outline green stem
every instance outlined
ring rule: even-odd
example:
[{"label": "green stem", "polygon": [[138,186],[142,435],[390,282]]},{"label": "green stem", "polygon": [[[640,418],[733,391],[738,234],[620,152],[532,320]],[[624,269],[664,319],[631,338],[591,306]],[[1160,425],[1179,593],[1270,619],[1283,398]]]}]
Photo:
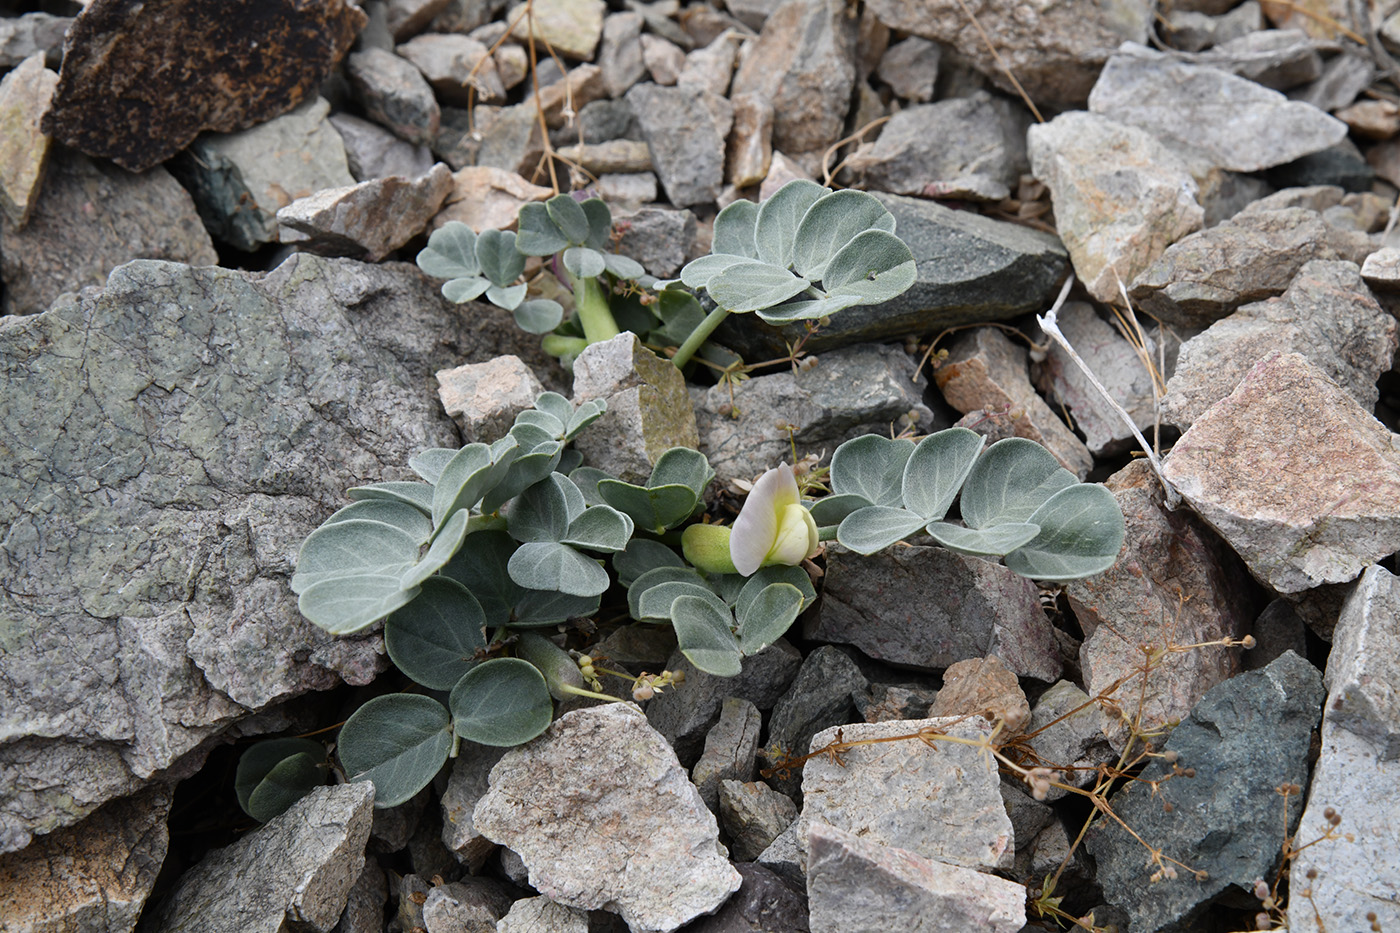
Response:
[{"label": "green stem", "polygon": [[820,541],[836,540],[839,525],[831,525],[829,526],[820,526],[818,530],[818,536]]},{"label": "green stem", "polygon": [[579,278],[565,269],[570,284],[573,289],[575,305],[587,342],[591,344],[607,340],[619,335],[620,331],[612,314],[605,290],[596,277]]},{"label": "green stem", "polygon": [[564,336],[555,334],[548,334],[542,339],[541,344],[542,349],[551,356],[558,357],[571,356],[575,357],[587,347],[588,343],[584,338]]},{"label": "green stem", "polygon": [[581,688],[565,683],[557,684],[557,689],[562,692],[578,696],[591,698],[615,702],[623,702],[621,698]]},{"label": "green stem", "polygon": [[686,339],[677,352],[672,361],[677,368],[683,368],[690,360],[698,349],[730,313],[727,309],[716,306]]}]

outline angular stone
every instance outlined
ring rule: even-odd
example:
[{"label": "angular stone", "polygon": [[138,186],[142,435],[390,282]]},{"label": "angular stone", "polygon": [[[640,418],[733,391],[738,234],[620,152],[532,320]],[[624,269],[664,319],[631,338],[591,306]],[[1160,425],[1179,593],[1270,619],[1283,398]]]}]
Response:
[{"label": "angular stone", "polygon": [[1359,264],[1375,248],[1365,232],[1340,229],[1329,224],[1317,212],[1295,207],[1278,210],[1246,210],[1219,225],[1193,233],[1174,243],[1132,282],[1129,296],[1135,305],[1168,324],[1192,328],[1207,327],[1245,304],[1282,294],[1305,263],[1315,260],[1345,260]]},{"label": "angular stone", "polygon": [[1263,28],[1262,8],[1255,0],[1248,0],[1222,16],[1212,16],[1192,10],[1174,9],[1166,13],[1166,36],[1173,48],[1188,52],[1197,52],[1215,45],[1225,43]]},{"label": "angular stone", "polygon": [[[911,106],[894,115],[874,143],[862,145],[847,161],[847,167],[870,188],[891,193],[943,199],[998,201],[1006,199],[1022,174],[1029,169],[1024,140],[1030,117],[1005,100],[980,91],[970,97]],[[942,145],[932,148],[927,145],[930,138],[944,141]]]},{"label": "angular stone", "polygon": [[544,388],[530,367],[515,356],[507,355],[483,363],[469,364],[438,372],[439,395],[446,413],[456,421],[462,432],[464,443],[482,442],[491,443],[507,434],[519,412],[531,407]]},{"label": "angular stone", "polygon": [[495,927],[496,933],[589,933],[589,921],[587,912],[556,903],[543,895],[516,901],[505,916],[500,919]]},{"label": "angular stone", "polygon": [[1332,832],[1349,836],[1308,846],[1291,865],[1292,891],[1288,915],[1289,929],[1307,933],[1322,933],[1316,915],[1320,914],[1328,929],[1371,929],[1370,915],[1383,930],[1400,925],[1400,907],[1393,895],[1400,886],[1400,856],[1392,842],[1394,829],[1400,822],[1400,802],[1393,791],[1400,776],[1400,707],[1395,686],[1400,683],[1400,580],[1381,567],[1369,567],[1347,600],[1336,629],[1325,677],[1328,693],[1322,729],[1321,751],[1296,837],[1300,845],[1321,838],[1330,828],[1324,811],[1333,809],[1342,819]]},{"label": "angular stone", "polygon": [[614,208],[637,208],[655,201],[658,195],[658,181],[655,173],[647,172],[623,174],[607,173],[600,175],[592,186],[601,198]]},{"label": "angular stone", "polygon": [[602,70],[609,98],[621,97],[646,74],[646,67],[642,57],[641,35],[644,21],[640,13],[629,10],[608,15],[603,22],[598,62]]},{"label": "angular stone", "polygon": [[636,114],[644,137],[650,149],[653,165],[668,198],[675,207],[682,207],[714,201],[722,187],[726,140],[732,124],[732,108],[726,100],[694,86],[668,88],[652,84],[638,84],[627,93],[626,99]]},{"label": "angular stone", "polygon": [[40,51],[45,53],[46,60],[56,67],[60,64],[63,43],[66,33],[73,23],[73,17],[55,15],[43,12],[32,12],[0,20],[0,68],[13,68]]},{"label": "angular stone", "polygon": [[812,737],[813,752],[837,740],[838,728],[845,742],[910,735],[910,739],[855,746],[840,752],[840,762],[821,754],[803,765],[804,807],[798,822],[798,844],[805,854],[808,873],[812,870],[812,852],[805,847],[815,824],[825,824],[861,837],[868,842],[902,848],[922,857],[958,866],[991,870],[1012,866],[1012,826],[1002,802],[994,760],[973,745],[936,740],[937,733],[980,742],[990,736],[992,726],[979,719],[944,718],[868,724],[863,723],[828,729]]},{"label": "angular stone", "polygon": [[1337,112],[1336,116],[1348,125],[1352,133],[1359,138],[1381,140],[1389,139],[1400,133],[1400,107],[1390,101],[1372,100],[1360,101]]},{"label": "angular stone", "polygon": [[458,883],[436,884],[428,891],[422,910],[424,927],[428,933],[496,933],[498,920],[502,918],[510,908],[512,898],[502,890],[502,884],[492,879],[469,876]]},{"label": "angular stone", "polygon": [[648,172],[653,168],[650,148],[644,141],[618,139],[559,147],[558,152],[562,158],[578,163],[585,171],[594,174]]},{"label": "angular stone", "polygon": [[1089,99],[1089,110],[1123,124],[1140,127],[1172,145],[1198,150],[1224,169],[1251,172],[1285,164],[1333,145],[1346,136],[1347,125],[1309,105],[1291,101],[1278,92],[1211,67],[1179,63],[1164,54],[1129,44],[1110,57]]},{"label": "angular stone", "polygon": [[732,96],[730,100],[734,110],[734,121],[727,145],[727,163],[726,178],[730,184],[741,188],[762,182],[768,173],[772,157],[772,134],[774,111],[771,102],[759,94],[746,93]]},{"label": "angular stone", "polygon": [[388,900],[388,882],[383,870],[376,859],[366,858],[364,867],[349,893],[344,911],[332,933],[381,933],[384,926],[385,907]]},{"label": "angular stone", "polygon": [[37,53],[22,62],[0,80],[0,208],[11,226],[18,230],[26,224],[37,199],[47,161],[50,140],[39,128],[41,118],[48,108],[59,77],[45,68],[43,55]]},{"label": "angular stone", "polygon": [[418,36],[396,48],[396,53],[419,69],[442,103],[458,106],[468,106],[477,102],[490,104],[504,102],[505,88],[494,61],[484,44],[462,35],[427,34]]},{"label": "angular stone", "polygon": [[756,860],[798,817],[798,808],[791,798],[765,783],[724,780],[719,784],[717,811],[723,825],[730,838],[731,857],[740,862]]},{"label": "angular stone", "polygon": [[[721,783],[725,781],[745,782],[753,779],[762,717],[756,706],[748,700],[738,697],[728,697],[723,702],[719,720],[706,736],[704,750],[700,759],[691,770],[691,780],[695,784],[707,806],[713,811],[718,812]],[[736,859],[747,860],[735,855]],[[766,848],[766,842],[759,849]]]},{"label": "angular stone", "polygon": [[1390,293],[1400,291],[1400,247],[1386,247],[1372,253],[1366,257],[1361,269],[1361,277],[1373,291]]},{"label": "angular stone", "polygon": [[347,52],[354,37],[368,20],[358,7],[344,0],[308,4],[289,0],[234,0],[214,6],[191,0],[93,0],[68,30],[60,79],[51,110],[43,120],[44,132],[90,155],[109,158],[136,173],[163,162],[207,130],[226,133],[253,126],[288,111],[310,97]]},{"label": "angular stone", "polygon": [[522,41],[532,34],[536,40],[542,40],[563,56],[580,61],[590,61],[602,35],[607,7],[605,0],[535,0],[531,17],[517,17],[511,34]]},{"label": "angular stone", "polygon": [[[1320,717],[1324,692],[1318,670],[1291,651],[1262,670],[1238,675],[1208,692],[1166,742],[1166,750],[1177,754],[1172,760],[1153,758],[1138,777],[1110,799],[1115,812],[1140,837],[1188,867],[1182,868],[1148,858],[1140,841],[1116,824],[1103,820],[1092,827],[1085,843],[1098,864],[1098,878],[1108,900],[1130,913],[1133,931],[1188,930],[1208,905],[1223,897],[1247,895],[1257,879],[1274,879],[1286,834],[1291,832],[1299,815],[1296,801],[1285,802],[1274,789],[1285,783],[1306,783],[1309,738]],[[1185,769],[1194,774],[1178,775],[1173,769]]]},{"label": "angular stone", "polygon": [[997,563],[958,555],[937,547],[900,547],[864,558],[829,544],[822,603],[815,617],[806,622],[804,632],[807,638],[852,644],[872,658],[900,665],[934,670],[946,668],[958,661],[996,653],[1014,673],[1048,682],[1058,677],[1062,667],[1051,626],[1040,606],[1036,585]]},{"label": "angular stone", "polygon": [[775,115],[772,145],[790,154],[820,152],[843,135],[845,119],[855,79],[856,24],[842,0],[784,0],[765,21],[757,40],[749,46],[733,79],[733,94],[757,93],[772,103]]},{"label": "angular stone", "polygon": [[913,103],[926,103],[932,101],[941,57],[941,48],[938,44],[916,36],[911,36],[889,46],[882,57],[876,73],[879,78],[891,87],[897,96]]},{"label": "angular stone", "polygon": [[[1317,80],[1323,74],[1323,63],[1318,44],[1298,30],[1260,30],[1247,32],[1221,42],[1215,48],[1186,58],[1188,62],[1217,68],[1274,90],[1283,91]],[[1236,8],[1236,12],[1248,13],[1246,9]],[[1222,22],[1227,21],[1232,17],[1223,17]]]},{"label": "angular stone", "polygon": [[1077,273],[1093,297],[1108,304],[1120,302],[1119,283],[1126,287],[1172,243],[1202,227],[1204,213],[1196,198],[1198,187],[1187,165],[1150,133],[1094,113],[1070,112],[1028,130],[1028,150],[1034,175],[1050,188],[1058,230]]},{"label": "angular stone", "polygon": [[519,853],[528,867],[531,885],[555,901],[584,910],[606,907],[620,914],[635,933],[674,930],[700,914],[712,912],[739,887],[742,879],[721,853],[717,824],[669,747],[634,704],[614,703],[568,713],[556,720],[540,738],[508,752],[491,772],[491,788],[473,812],[476,829]]},{"label": "angular stone", "polygon": [[1006,728],[1002,734],[1008,737],[1022,733],[1032,717],[1030,706],[1015,674],[1008,669],[998,656],[992,655],[984,659],[966,659],[950,665],[944,674],[943,685],[928,712],[928,718],[967,716],[980,716],[991,723],[1002,722]]},{"label": "angular stone", "polygon": [[[1097,779],[1099,765],[1116,763],[1118,755],[1108,743],[1105,735],[1112,729],[1111,722],[1101,706],[1070,681],[1059,681],[1043,693],[1037,700],[1026,735],[1022,740],[1037,756],[1036,764],[1055,769],[1060,782],[1080,787],[1088,786]],[[1047,800],[1059,799],[1068,792],[1052,786],[1047,792]],[[1018,832],[1018,853],[1027,840]]]},{"label": "angular stone", "polygon": [[326,189],[295,201],[277,211],[280,240],[323,255],[347,256],[367,262],[378,262],[423,232],[453,187],[452,173],[445,164],[437,163],[430,172],[413,179],[395,176],[363,182],[352,186]]},{"label": "angular stone", "polygon": [[1322,75],[1309,86],[1291,91],[1289,96],[1293,99],[1312,104],[1325,112],[1334,111],[1351,103],[1374,79],[1376,69],[1369,56],[1350,51],[1344,51],[1324,64]]},{"label": "angular stone", "polygon": [[765,749],[771,760],[777,750],[783,755],[799,756],[805,753],[814,734],[831,727],[844,725],[855,720],[856,712],[852,694],[866,690],[869,682],[848,655],[840,649],[829,645],[822,645],[806,657],[790,690],[775,704],[770,718]]},{"label": "angular stone", "polygon": [[798,846],[797,834],[799,820],[794,820],[760,855],[756,862],[779,876],[785,881],[799,890],[805,890],[805,874],[803,866],[803,855]]},{"label": "angular stone", "polygon": [[386,20],[386,24],[395,41],[403,41],[423,31],[433,19],[444,12],[450,0],[388,0]]},{"label": "angular stone", "polygon": [[674,276],[685,263],[692,250],[696,235],[696,217],[690,210],[672,210],[661,208],[648,207],[633,211],[619,211],[614,214],[614,228],[619,235],[615,247],[618,252],[640,262],[649,273],[658,277]]},{"label": "angular stone", "polygon": [[425,145],[433,142],[440,127],[440,110],[432,88],[419,70],[413,64],[389,51],[381,49],[370,49],[349,55],[346,64],[346,72],[367,116],[389,129],[401,138],[411,143]]},{"label": "angular stone", "polygon": [[489,772],[505,753],[506,749],[484,746],[471,742],[464,742],[458,756],[452,763],[451,775],[441,800],[443,818],[442,840],[444,845],[474,872],[479,871],[485,861],[496,848],[495,844],[477,831],[472,820],[472,812],[477,802],[487,792]]},{"label": "angular stone", "polygon": [[1300,354],[1273,352],[1256,364],[1232,393],[1195,420],[1165,461],[1165,476],[1201,516],[1239,553],[1255,576],[1283,595],[1354,578],[1369,564],[1400,549],[1400,447],[1391,434],[1326,374]]},{"label": "angular stone", "polygon": [[453,173],[454,190],[447,195],[444,206],[432,223],[435,229],[450,221],[458,221],[466,224],[478,233],[488,229],[506,229],[515,224],[519,209],[525,203],[547,200],[554,193],[548,188],[532,184],[514,172],[489,166],[469,166]]},{"label": "angular stone", "polygon": [[665,86],[674,86],[678,83],[680,73],[684,66],[686,52],[678,45],[660,36],[647,33],[640,40],[644,64],[654,84]]},{"label": "angular stone", "polygon": [[732,33],[721,36],[708,44],[687,54],[684,66],[677,79],[677,85],[693,85],[720,96],[727,95],[734,69],[738,36]]},{"label": "angular stone", "polygon": [[279,239],[276,211],[296,200],[328,188],[353,185],[341,138],[327,120],[330,103],[318,97],[293,111],[261,125],[232,134],[203,136],[190,147],[188,155],[175,165],[176,172],[190,190],[207,228],[219,239],[238,248],[250,251]]},{"label": "angular stone", "polygon": [[873,0],[871,7],[877,17],[892,29],[904,31],[957,49],[972,66],[1011,95],[1018,92],[1005,76],[1008,68],[1031,99],[1063,109],[1082,107],[1106,59],[1123,41],[1146,42],[1153,19],[1154,6],[1141,0],[1122,0],[1085,7],[1077,4],[1051,5],[1030,10],[1015,0],[990,0],[977,6],[975,23],[956,0]]},{"label": "angular stone", "polygon": [[133,797],[110,802],[80,824],[49,834],[21,852],[0,856],[0,912],[6,931],[34,933],[63,930],[129,933],[134,929],[166,854],[168,839],[166,824],[171,802],[168,788],[157,785]]},{"label": "angular stone", "polygon": [[148,921],[152,933],[237,929],[249,933],[278,933],[291,923],[324,933],[335,926],[364,862],[363,853],[370,827],[374,788],[368,781],[317,788],[279,816],[227,848],[213,850],[184,875]]},{"label": "angular stone", "polygon": [[1256,641],[1255,647],[1245,653],[1243,667],[1247,670],[1255,670],[1265,666],[1289,649],[1303,658],[1307,655],[1306,624],[1301,616],[1287,600],[1280,598],[1270,602],[1255,620],[1251,633]]},{"label": "angular stone", "polygon": [[696,919],[687,929],[687,933],[809,933],[807,898],[769,869],[755,864],[739,863],[734,866],[743,877],[743,885],[713,916]]},{"label": "angular stone", "polygon": [[1311,261],[1304,266],[1282,296],[1246,305],[1183,344],[1177,366],[1162,400],[1162,419],[1185,430],[1212,406],[1231,393],[1256,362],[1272,351],[1300,353],[1352,396],[1363,409],[1373,410],[1378,398],[1376,379],[1391,367],[1400,334],[1400,324],[1375,301],[1353,262]]},{"label": "angular stone", "polygon": [[760,185],[759,202],[766,200],[789,182],[796,179],[814,180],[812,172],[779,151],[774,150],[770,159],[768,171]]},{"label": "angular stone", "polygon": [[344,144],[348,168],[356,180],[363,181],[395,175],[416,177],[430,171],[434,163],[431,151],[426,146],[415,146],[398,138],[377,124],[349,114],[333,114],[329,120],[341,137]]},{"label": "angular stone", "polygon": [[958,933],[975,930],[991,933],[1015,933],[1025,927],[1026,886],[969,869],[922,857],[907,850],[879,844],[830,826],[815,823],[808,832],[808,890],[812,933],[873,933],[898,929],[910,933]]},{"label": "angular stone", "polygon": [[208,266],[219,261],[189,194],[161,167],[138,175],[68,150],[52,152],[41,194],[24,229],[16,229],[8,219],[0,223],[0,276],[4,279],[3,312],[10,315],[33,314],[47,309],[62,293],[104,283],[113,268],[137,258],[164,259]]},{"label": "angular stone", "polygon": [[[1188,509],[1167,510],[1159,481],[1144,460],[1131,462],[1105,483],[1122,508],[1127,526],[1124,548],[1113,568],[1091,578],[1067,583],[1064,589],[1086,638],[1079,652],[1085,688],[1093,697],[1110,690],[1126,718],[1137,721],[1138,732],[1153,732],[1184,717],[1207,690],[1238,671],[1238,652],[1215,647],[1168,653],[1158,658],[1145,678],[1139,673],[1145,665],[1142,645],[1154,651],[1244,635],[1253,617],[1248,581],[1238,561]],[[1107,737],[1121,750],[1128,738],[1123,721],[1114,719]]]},{"label": "angular stone", "polygon": [[907,719],[927,718],[929,709],[938,694],[936,689],[915,684],[892,684],[874,683],[864,694],[857,694],[854,698],[857,709],[866,722],[880,722]]}]

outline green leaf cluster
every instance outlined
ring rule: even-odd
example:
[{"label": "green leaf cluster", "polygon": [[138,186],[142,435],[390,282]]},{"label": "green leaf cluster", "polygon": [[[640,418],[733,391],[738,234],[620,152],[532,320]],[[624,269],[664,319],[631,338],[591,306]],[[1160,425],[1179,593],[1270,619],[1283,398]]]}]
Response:
[{"label": "green leaf cluster", "polygon": [[417,263],[424,273],[447,280],[441,288],[443,296],[455,303],[462,303],[484,297],[494,305],[513,312],[517,324],[527,332],[541,334],[551,332],[563,320],[562,306],[550,299],[525,300],[527,285],[518,281],[524,270],[526,254],[517,249],[517,237],[515,233],[489,229],[478,235],[465,223],[450,221],[432,233],[425,249],[418,254]]}]

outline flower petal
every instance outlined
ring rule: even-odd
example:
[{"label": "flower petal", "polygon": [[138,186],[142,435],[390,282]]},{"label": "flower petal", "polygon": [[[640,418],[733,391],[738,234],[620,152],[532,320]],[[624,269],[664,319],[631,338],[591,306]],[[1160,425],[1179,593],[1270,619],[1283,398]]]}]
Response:
[{"label": "flower petal", "polygon": [[763,562],[765,566],[777,564],[796,566],[816,550],[810,546],[815,540],[815,524],[807,510],[799,504],[785,506],[780,516],[778,532],[773,546]]},{"label": "flower petal", "polygon": [[780,511],[787,505],[799,503],[800,498],[794,474],[785,463],[766,472],[754,485],[733,525],[730,540],[731,559],[739,573],[748,576],[759,569],[774,546],[778,536]]}]

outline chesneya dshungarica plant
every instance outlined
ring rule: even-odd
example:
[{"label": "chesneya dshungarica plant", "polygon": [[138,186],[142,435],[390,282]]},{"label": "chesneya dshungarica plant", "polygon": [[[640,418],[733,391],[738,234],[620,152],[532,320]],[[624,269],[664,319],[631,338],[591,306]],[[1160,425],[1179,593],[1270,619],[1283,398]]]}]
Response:
[{"label": "chesneya dshungarica plant", "polygon": [[[704,522],[705,492],[715,476],[703,453],[676,447],[659,458],[645,484],[625,483],[587,465],[566,444],[605,410],[599,401],[575,407],[561,396],[544,392],[499,441],[423,451],[408,462],[421,481],[378,483],[349,490],[352,503],[334,514],[304,542],[291,584],[307,619],[332,633],[357,633],[382,620],[386,653],[418,689],[378,697],[362,705],[342,727],[336,744],[340,767],[350,780],[373,780],[378,807],[402,803],[427,785],[463,739],[494,747],[520,744],[540,734],[552,721],[555,701],[579,696],[607,699],[601,676],[628,677],[639,699],[680,681],[677,672],[633,675],[596,668],[590,655],[565,650],[552,635],[599,615],[608,593],[625,591],[626,615],[641,622],[672,625],[682,654],[699,670],[727,677],[784,633],[818,596],[805,564],[831,539],[865,555],[917,534],[960,553],[1002,560],[1025,577],[1057,581],[1092,575],[1113,565],[1125,527],[1115,499],[1101,486],[1079,483],[1040,446],[1017,438],[983,449],[980,435],[954,428],[914,442],[865,436],[839,446],[830,467],[831,496],[802,500],[792,469],[781,465],[758,479],[732,526]],[[307,739],[278,739],[253,745],[240,764],[236,788],[245,811],[266,820],[322,781],[328,765],[323,745]],[[956,500],[961,519],[948,519]]]}]

